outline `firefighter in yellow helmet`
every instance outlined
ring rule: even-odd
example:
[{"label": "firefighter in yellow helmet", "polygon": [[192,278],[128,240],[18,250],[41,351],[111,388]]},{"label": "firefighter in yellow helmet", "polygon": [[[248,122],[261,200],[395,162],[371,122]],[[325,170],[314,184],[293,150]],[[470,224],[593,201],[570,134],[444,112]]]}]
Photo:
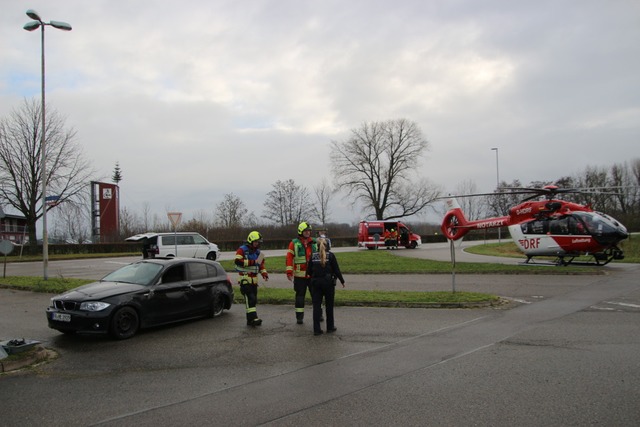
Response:
[{"label": "firefighter in yellow helmet", "polygon": [[268,273],[265,267],[264,256],[260,250],[260,245],[262,241],[262,237],[260,233],[256,231],[252,231],[247,237],[247,241],[238,248],[235,258],[235,267],[239,274],[239,278],[238,283],[240,287],[241,294],[244,296],[246,312],[247,325],[252,326],[258,326],[262,324],[262,320],[258,317],[256,308],[258,291],[258,275],[260,274],[266,282],[269,278]]},{"label": "firefighter in yellow helmet", "polygon": [[308,288],[311,295],[312,291],[310,284],[310,277],[307,273],[307,264],[313,252],[317,252],[318,249],[316,239],[311,237],[312,227],[308,223],[303,221],[298,225],[298,237],[294,239],[290,242],[286,256],[286,274],[289,281],[293,281],[295,293],[295,311],[297,324],[303,324],[305,299]]}]

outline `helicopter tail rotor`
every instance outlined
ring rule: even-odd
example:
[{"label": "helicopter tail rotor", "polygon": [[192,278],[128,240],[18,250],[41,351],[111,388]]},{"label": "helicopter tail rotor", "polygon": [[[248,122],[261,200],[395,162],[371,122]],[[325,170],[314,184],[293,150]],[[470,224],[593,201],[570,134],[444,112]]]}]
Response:
[{"label": "helicopter tail rotor", "polygon": [[452,240],[459,240],[470,231],[470,228],[467,226],[468,222],[461,208],[455,199],[452,198],[445,201],[449,210],[445,215],[441,226],[441,230],[447,239]]}]

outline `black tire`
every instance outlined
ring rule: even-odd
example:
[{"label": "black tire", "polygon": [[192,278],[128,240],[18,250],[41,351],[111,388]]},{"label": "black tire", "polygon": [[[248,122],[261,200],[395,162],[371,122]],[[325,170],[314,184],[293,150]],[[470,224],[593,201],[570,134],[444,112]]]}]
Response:
[{"label": "black tire", "polygon": [[109,332],[112,337],[119,340],[122,340],[130,338],[136,334],[139,329],[140,323],[137,311],[131,307],[122,307],[115,312],[111,319]]},{"label": "black tire", "polygon": [[220,316],[224,310],[225,306],[225,298],[219,292],[214,294],[210,307],[209,316],[210,318],[214,318]]},{"label": "black tire", "polygon": [[210,252],[206,255],[206,259],[208,260],[215,261],[216,259],[216,253],[214,252]]},{"label": "black tire", "polygon": [[411,241],[409,246],[407,247],[414,250],[417,246],[417,242],[415,241]]}]

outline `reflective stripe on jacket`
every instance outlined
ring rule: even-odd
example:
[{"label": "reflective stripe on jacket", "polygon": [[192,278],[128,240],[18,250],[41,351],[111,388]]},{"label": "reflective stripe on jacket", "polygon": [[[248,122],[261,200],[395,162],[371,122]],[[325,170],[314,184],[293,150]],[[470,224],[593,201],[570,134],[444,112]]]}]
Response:
[{"label": "reflective stripe on jacket", "polygon": [[234,263],[236,271],[240,274],[239,284],[243,279],[248,280],[252,284],[257,284],[258,280],[257,275],[260,273],[267,273],[264,264],[264,260],[258,264],[257,261],[260,255],[260,250],[256,249],[254,250],[246,244],[244,244],[237,249]]},{"label": "reflective stripe on jacket", "polygon": [[306,273],[307,262],[313,252],[317,252],[318,248],[315,238],[309,238],[306,242],[298,238],[292,240],[289,246],[286,258],[286,272],[288,276],[292,275],[295,277],[308,277]]}]

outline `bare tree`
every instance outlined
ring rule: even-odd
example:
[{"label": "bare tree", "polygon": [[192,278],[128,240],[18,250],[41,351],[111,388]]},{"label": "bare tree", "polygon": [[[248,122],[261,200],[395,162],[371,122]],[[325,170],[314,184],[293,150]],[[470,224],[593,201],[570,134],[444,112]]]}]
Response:
[{"label": "bare tree", "polygon": [[403,119],[365,123],[358,129],[353,129],[351,137],[343,141],[332,141],[331,160],[335,186],[346,190],[354,202],[361,201],[366,208],[373,210],[376,219],[389,219],[417,214],[440,196],[440,189],[423,178],[416,182],[411,179],[417,172],[421,157],[428,148],[428,143],[416,123]]},{"label": "bare tree", "polygon": [[[585,189],[603,189],[611,186],[607,169],[602,167],[587,166],[581,176],[577,181],[579,187]],[[586,191],[580,194],[583,203],[590,205],[593,209],[605,211],[610,200],[610,195],[598,191],[588,192]]]},{"label": "bare tree", "polygon": [[90,237],[90,215],[86,204],[78,203],[79,202],[70,200],[62,204],[57,205],[51,212],[53,213],[53,235],[65,240],[77,243],[84,243],[88,241]]},{"label": "bare tree", "polygon": [[120,232],[123,237],[128,237],[139,233],[143,231],[141,227],[141,221],[139,217],[132,211],[123,206],[120,212],[119,220]]},{"label": "bare tree", "polygon": [[324,178],[319,185],[313,188],[314,193],[316,197],[316,203],[313,208],[313,218],[319,222],[319,224],[325,225],[328,221],[330,214],[329,203],[335,191],[330,186],[326,178]]},{"label": "bare tree", "polygon": [[260,225],[261,225],[256,214],[252,211],[247,215],[245,220],[244,222],[247,227],[254,228]]},{"label": "bare tree", "polygon": [[[42,109],[40,102],[25,100],[23,106],[17,110],[12,111],[9,116],[0,120],[0,198],[20,212],[26,219],[31,247],[37,246],[36,234],[36,223],[43,215],[42,196],[42,180],[41,155],[42,151],[41,132]],[[75,130],[65,127],[65,120],[54,110],[47,108],[47,115],[45,135],[46,145],[46,155],[47,187],[48,193],[58,197],[58,203],[62,203],[78,195],[88,183],[93,172],[84,157],[80,146],[74,142]]]},{"label": "bare tree", "polygon": [[[509,183],[501,180],[500,185],[496,190],[494,195],[490,195],[486,197],[488,210],[490,215],[501,216],[508,215],[509,209],[522,201],[522,196],[519,194],[514,194],[508,189],[518,189],[523,188],[521,182],[517,179]],[[533,185],[529,187],[540,188],[538,186]]]},{"label": "bare tree", "polygon": [[227,228],[232,228],[241,226],[244,218],[248,211],[243,201],[239,197],[232,193],[224,194],[224,200],[217,205],[215,215],[215,224],[220,227]]},{"label": "bare tree", "polygon": [[[476,220],[481,218],[485,215],[487,208],[487,201],[486,197],[480,196],[474,197],[459,197],[457,200],[466,216],[469,220]],[[455,189],[455,195],[472,195],[478,193],[477,185],[474,180],[467,179],[458,184]]]},{"label": "bare tree", "polygon": [[262,217],[275,223],[282,226],[296,224],[311,217],[313,213],[313,207],[311,203],[308,190],[304,187],[296,184],[292,178],[285,181],[278,180],[273,186],[273,190],[267,194],[267,198],[264,204],[265,210]]},{"label": "bare tree", "polygon": [[143,202],[142,207],[142,221],[145,231],[149,231],[150,229],[149,227],[151,219],[150,217],[151,213],[151,208],[149,202]]}]

